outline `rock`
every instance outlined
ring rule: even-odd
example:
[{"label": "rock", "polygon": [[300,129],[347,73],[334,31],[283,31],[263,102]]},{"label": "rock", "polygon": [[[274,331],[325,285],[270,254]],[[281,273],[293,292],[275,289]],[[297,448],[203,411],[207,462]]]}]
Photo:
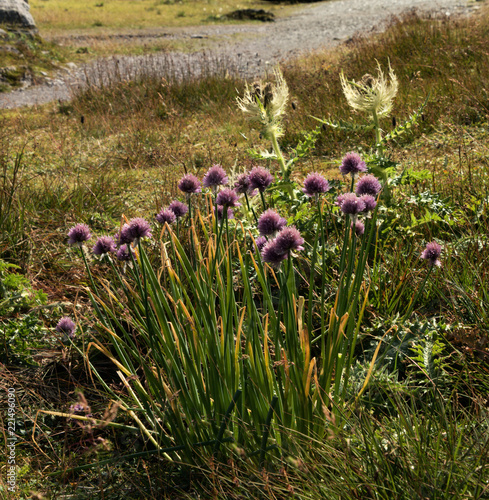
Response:
[{"label": "rock", "polygon": [[9,53],[18,56],[22,58],[24,57],[20,50],[15,47],[11,45],[2,45],[4,46],[0,46],[0,52]]},{"label": "rock", "polygon": [[262,9],[240,9],[232,12],[223,16],[228,19],[241,20],[258,20],[264,22],[272,22],[276,19],[273,13],[266,11]]},{"label": "rock", "polygon": [[314,3],[322,1],[323,0],[264,0],[272,3],[279,3],[277,4],[284,3],[292,3],[290,4],[299,3]]},{"label": "rock", "polygon": [[30,30],[36,30],[36,24],[30,12],[29,3],[25,0],[0,0],[0,24]]},{"label": "rock", "polygon": [[12,87],[16,87],[25,88],[31,86],[33,82],[33,77],[32,72],[25,64],[20,66],[7,66],[0,68],[0,84],[7,85]]}]

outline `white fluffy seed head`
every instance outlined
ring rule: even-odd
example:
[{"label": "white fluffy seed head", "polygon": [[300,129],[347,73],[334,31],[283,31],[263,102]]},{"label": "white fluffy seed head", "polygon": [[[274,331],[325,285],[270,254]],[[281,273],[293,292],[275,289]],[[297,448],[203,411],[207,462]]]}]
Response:
[{"label": "white fluffy seed head", "polygon": [[389,79],[387,79],[382,70],[379,63],[377,62],[378,75],[377,78],[370,75],[366,75],[359,81],[347,81],[342,71],[340,75],[340,80],[344,94],[349,104],[353,109],[371,114],[373,116],[374,112],[379,118],[384,117],[389,115],[392,109],[394,99],[398,90],[398,81],[396,76],[389,63]]},{"label": "white fluffy seed head", "polygon": [[274,69],[275,81],[274,83],[260,81],[256,82],[251,85],[246,84],[243,97],[237,97],[237,106],[251,119],[260,122],[263,127],[263,132],[265,136],[273,135],[277,137],[283,136],[282,121],[282,116],[284,115],[289,95],[289,89],[280,69],[278,67]]}]

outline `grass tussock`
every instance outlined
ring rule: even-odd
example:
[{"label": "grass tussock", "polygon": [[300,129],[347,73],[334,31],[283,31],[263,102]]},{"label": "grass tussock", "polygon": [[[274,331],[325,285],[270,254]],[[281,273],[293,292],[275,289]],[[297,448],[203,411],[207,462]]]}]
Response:
[{"label": "grass tussock", "polygon": [[[76,92],[71,102],[23,112],[5,112],[1,126],[0,238],[0,321],[3,327],[2,386],[17,388],[17,421],[26,434],[18,451],[17,497],[53,498],[74,493],[80,498],[336,498],[340,499],[485,498],[489,495],[488,388],[488,155],[486,142],[489,14],[486,9],[468,19],[423,19],[414,13],[393,21],[386,33],[284,65],[283,72],[292,97],[283,119],[284,134],[272,150],[284,152],[281,170],[300,186],[308,172],[319,171],[328,177],[332,188],[324,205],[315,205],[286,181],[250,206],[257,211],[272,205],[304,234],[305,250],[272,273],[251,251],[248,238],[256,223],[251,214],[218,226],[211,209],[212,193],[193,206],[193,233],[186,222],[174,229],[159,228],[128,265],[110,265],[66,246],[66,233],[76,223],[86,223],[96,235],[114,234],[130,217],[152,217],[178,195],[177,181],[187,172],[200,178],[216,162],[231,176],[258,163],[280,176],[275,160],[258,160],[260,151],[270,151],[270,137],[245,121],[235,102],[245,87],[230,67],[207,59],[198,69],[191,63],[180,74],[169,58],[163,69],[148,61],[127,69],[114,62],[87,73],[88,88]],[[343,189],[337,167],[346,151],[360,151],[385,185],[371,225],[372,240],[357,246],[343,234],[344,221],[333,199]],[[374,72],[378,62],[383,69],[390,63],[400,83],[392,115],[380,122],[383,137],[410,118],[429,97],[415,126],[387,143],[380,157],[366,116],[349,110],[338,79],[341,70],[350,81]],[[442,243],[442,268],[420,264],[420,251],[429,240]],[[55,329],[56,320],[69,313],[80,328],[73,343]],[[231,388],[239,378],[247,393],[230,406]],[[337,343],[321,344],[325,331],[336,332]],[[81,419],[63,417],[77,402]],[[313,117],[342,124],[339,128],[320,125]],[[215,451],[196,446],[210,439]],[[222,414],[229,432],[219,435]],[[210,386],[221,396],[205,398]],[[170,451],[154,453],[163,442]],[[245,385],[260,376],[263,384]],[[176,448],[188,439],[185,451]],[[197,357],[207,360],[195,368]]]}]

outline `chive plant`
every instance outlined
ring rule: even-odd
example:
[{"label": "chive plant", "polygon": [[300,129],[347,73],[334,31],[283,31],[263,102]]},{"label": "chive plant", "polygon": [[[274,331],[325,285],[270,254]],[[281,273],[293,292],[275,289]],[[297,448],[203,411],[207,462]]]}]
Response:
[{"label": "chive plant", "polygon": [[[340,170],[344,177],[344,188],[338,196],[332,194],[328,181],[317,172],[308,176],[304,182],[302,202],[296,198],[299,192],[290,181],[291,162],[280,161],[280,178],[276,180],[268,169],[256,166],[239,176],[232,190],[222,166],[214,165],[203,178],[203,184],[192,174],[186,174],[178,184],[187,204],[176,199],[156,216],[157,230],[142,218],[133,219],[122,227],[114,242],[105,236],[99,239],[92,251],[107,264],[107,274],[94,276],[83,246],[91,238],[89,227],[79,224],[69,231],[69,242],[80,249],[90,277],[90,296],[98,318],[97,331],[85,353],[90,363],[90,351],[95,348],[111,359],[125,388],[124,395],[107,385],[94,367],[90,366],[105,388],[128,413],[155,448],[170,459],[196,463],[205,458],[238,449],[259,463],[296,452],[293,435],[311,438],[311,442],[327,438],[332,420],[338,427],[346,416],[350,371],[356,360],[356,344],[368,298],[368,256],[376,243],[378,202],[382,186],[376,177],[369,173],[360,155],[350,151],[341,161]],[[287,85],[277,72],[277,86],[259,85],[239,102],[241,108],[260,117],[279,159],[278,144]],[[313,232],[303,234],[276,211],[267,207],[265,194],[268,189],[282,190],[292,203],[308,203]],[[342,233],[334,273],[325,254],[327,243],[325,207],[342,221]],[[437,263],[434,244],[422,257]],[[333,303],[326,302],[326,287],[337,289]],[[361,391],[371,375],[370,369]]]}]

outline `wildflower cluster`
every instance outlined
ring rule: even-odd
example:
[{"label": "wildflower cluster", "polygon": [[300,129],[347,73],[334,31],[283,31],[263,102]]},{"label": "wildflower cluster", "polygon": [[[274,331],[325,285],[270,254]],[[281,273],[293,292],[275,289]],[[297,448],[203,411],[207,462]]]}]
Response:
[{"label": "wildflower cluster", "polygon": [[[154,216],[153,222],[139,217],[127,221],[116,234],[99,236],[91,252],[98,257],[113,255],[119,260],[133,265],[118,267],[111,258],[106,258],[116,279],[95,283],[82,246],[93,237],[87,225],[78,223],[68,232],[68,243],[81,250],[93,290],[90,297],[100,324],[93,326],[113,345],[111,351],[94,335],[93,344],[114,362],[128,391],[112,393],[127,408],[142,408],[136,423],[152,445],[182,463],[186,458],[194,462],[196,447],[213,446],[213,457],[232,440],[263,465],[266,453],[290,449],[292,433],[320,441],[326,438],[333,416],[337,429],[344,428],[342,408],[353,385],[349,378],[357,359],[357,342],[369,296],[369,286],[365,286],[375,241],[377,208],[383,186],[357,152],[346,153],[338,168],[348,186],[332,199],[330,182],[318,172],[308,174],[299,193],[289,175],[292,162],[285,162],[277,142],[288,91],[282,76],[277,72],[275,84],[253,84],[238,101],[242,110],[262,121],[281,167],[281,179],[274,187],[278,195],[267,195],[275,177],[267,168],[256,166],[234,178],[221,165],[213,164],[201,179],[188,172],[177,183],[182,200],[175,199]],[[147,253],[143,240],[152,237],[152,223],[171,235],[161,250],[161,259]],[[428,276],[440,264],[441,246],[432,241],[419,256],[429,264]],[[331,231],[323,207],[342,216],[343,242],[335,264],[336,245],[327,240],[340,234],[335,216],[331,221],[335,231]],[[57,324],[56,331],[73,339],[76,327],[68,316]],[[409,315],[424,285],[407,307]],[[85,405],[71,408],[71,412],[88,411]],[[370,369],[359,395],[367,387]],[[196,207],[207,207],[202,217]],[[299,218],[308,209],[308,221]],[[266,446],[269,434],[275,445]]]},{"label": "wildflower cluster", "polygon": [[[115,254],[117,259],[123,261],[130,260],[132,251],[131,244],[137,245],[142,238],[152,238],[150,225],[144,218],[132,218],[128,223],[124,224],[120,231],[113,237],[105,235],[99,237],[92,248],[92,253],[97,256],[102,257]],[[68,244],[77,247],[82,248],[83,244],[90,240],[92,236],[87,225],[83,224],[77,224],[68,231]]]},{"label": "wildflower cluster", "polygon": [[[360,214],[369,215],[375,208],[377,204],[377,197],[380,192],[382,187],[378,179],[373,174],[368,174],[359,178],[354,191],[340,194],[337,198],[335,203],[345,215],[349,215],[351,219],[351,226],[357,236],[361,236],[364,231],[364,223],[357,219]],[[366,172],[367,168],[365,163],[357,153],[349,152],[343,159],[340,166],[340,172],[345,176],[349,174],[352,180],[352,186],[357,174]]]}]

